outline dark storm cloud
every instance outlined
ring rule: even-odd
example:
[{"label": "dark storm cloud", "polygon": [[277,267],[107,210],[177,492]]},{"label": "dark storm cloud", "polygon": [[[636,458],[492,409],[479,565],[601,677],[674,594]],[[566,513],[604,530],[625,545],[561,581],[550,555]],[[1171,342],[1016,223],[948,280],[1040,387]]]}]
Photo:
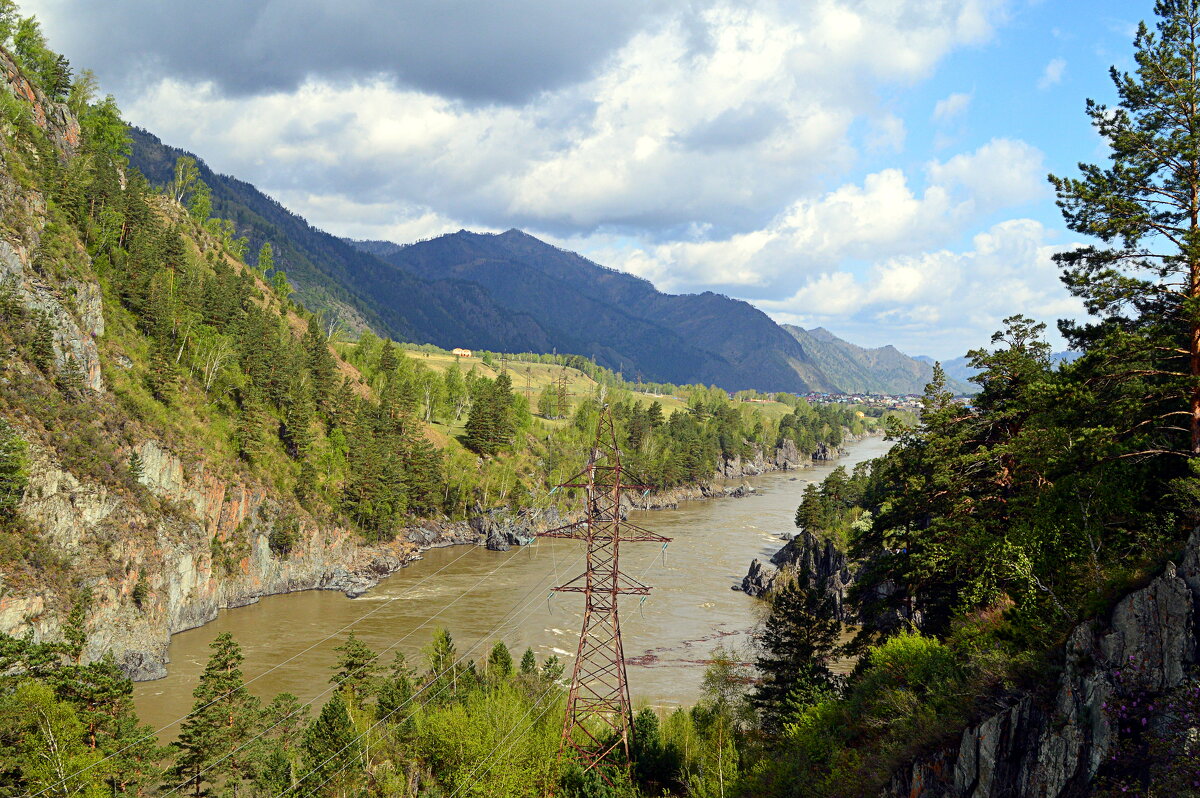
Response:
[{"label": "dark storm cloud", "polygon": [[132,90],[167,75],[189,80],[213,80],[225,93],[242,96],[294,88],[310,76],[337,79],[386,75],[405,85],[474,103],[520,103],[535,95],[586,78],[601,61],[635,32],[656,5],[642,0],[590,0],[584,4],[554,0],[341,0],[267,0],[210,0],[201,4],[179,0],[108,0],[102,3],[58,3],[51,0],[34,0],[26,6],[44,17],[55,46],[68,54],[77,66],[94,69],[107,87]]}]

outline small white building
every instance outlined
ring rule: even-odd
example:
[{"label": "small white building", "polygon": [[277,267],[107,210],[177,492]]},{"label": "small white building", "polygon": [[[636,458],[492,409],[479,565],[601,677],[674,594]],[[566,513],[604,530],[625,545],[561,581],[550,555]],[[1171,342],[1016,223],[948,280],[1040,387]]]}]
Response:
[{"label": "small white building", "polygon": [[472,351],[467,349],[459,348],[454,348],[451,353],[456,357],[461,358],[472,358]]}]

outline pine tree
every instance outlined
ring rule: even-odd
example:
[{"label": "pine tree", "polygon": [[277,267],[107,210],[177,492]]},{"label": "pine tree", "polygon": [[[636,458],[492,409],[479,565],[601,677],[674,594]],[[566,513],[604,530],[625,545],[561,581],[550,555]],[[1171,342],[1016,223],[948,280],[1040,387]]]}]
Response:
[{"label": "pine tree", "polygon": [[[1200,87],[1200,3],[1195,0],[1160,0],[1154,7],[1159,18],[1156,34],[1140,23],[1134,42],[1136,69],[1133,74],[1110,70],[1119,100],[1114,109],[1089,100],[1086,113],[1109,150],[1110,166],[1080,164],[1082,179],[1050,176],[1069,229],[1101,240],[1104,245],[1073,248],[1055,256],[1069,289],[1098,320],[1090,324],[1060,323],[1061,330],[1075,348],[1096,352],[1097,383],[1124,386],[1139,403],[1134,413],[1103,420],[1127,437],[1137,436],[1135,445],[1145,454],[1180,453],[1200,458],[1200,192],[1200,137],[1196,136]],[[1122,406],[1119,390],[1099,399],[1102,407]]]},{"label": "pine tree", "polygon": [[129,456],[127,467],[129,478],[133,483],[140,483],[144,474],[144,465],[142,459],[136,449],[132,449]]},{"label": "pine tree", "polygon": [[335,692],[323,708],[317,719],[309,725],[304,734],[302,744],[303,774],[299,781],[298,789],[300,794],[306,796],[318,796],[324,788],[335,794],[349,794],[349,785],[355,781],[358,769],[360,744],[346,703],[340,692]]},{"label": "pine tree", "polygon": [[28,467],[27,444],[20,434],[5,419],[0,419],[0,527],[5,526],[7,521],[15,518],[28,481]]},{"label": "pine tree", "polygon": [[31,359],[34,365],[44,374],[50,374],[54,367],[55,361],[54,324],[47,313],[38,311],[34,327],[34,334],[31,345]]},{"label": "pine tree", "polygon": [[155,342],[151,355],[150,367],[147,376],[148,386],[156,399],[165,404],[170,404],[175,400],[178,388],[179,378],[179,372],[172,346],[168,342]]},{"label": "pine tree", "polygon": [[494,455],[498,449],[497,445],[499,420],[495,394],[491,381],[483,379],[476,385],[470,410],[464,430],[464,444],[470,449],[480,455]]},{"label": "pine tree", "polygon": [[380,374],[389,380],[398,367],[399,363],[395,350],[395,346],[391,340],[385,340],[382,346],[377,367]]},{"label": "pine tree", "polygon": [[78,361],[73,354],[68,354],[66,360],[56,378],[56,384],[60,392],[71,402],[79,402],[86,396],[87,390],[85,378]]},{"label": "pine tree", "polygon": [[414,711],[405,711],[414,696],[413,673],[407,665],[405,655],[398,650],[389,669],[389,676],[383,679],[378,692],[376,709],[378,718],[390,724],[399,731],[405,731],[412,726]]},{"label": "pine tree", "polygon": [[314,439],[313,424],[315,412],[310,384],[301,377],[297,377],[289,390],[281,435],[289,455],[296,460],[305,457]]},{"label": "pine tree", "polygon": [[335,649],[339,653],[338,662],[333,666],[334,674],[329,681],[343,690],[353,705],[359,705],[375,688],[379,669],[377,664],[378,654],[364,643],[352,631],[345,643]]},{"label": "pine tree", "polygon": [[834,682],[826,662],[837,642],[840,629],[832,596],[825,591],[825,585],[819,582],[808,589],[801,587],[801,578],[796,578],[775,593],[761,640],[762,651],[756,664],[763,678],[752,698],[752,703],[762,712],[763,728],[770,732],[778,732],[788,716],[798,708],[809,705],[832,693]]},{"label": "pine tree", "polygon": [[495,684],[500,684],[507,680],[513,673],[514,665],[510,651],[503,641],[497,641],[493,646],[487,657],[485,665],[485,672],[490,683]]},{"label": "pine tree", "polygon": [[244,658],[238,645],[229,633],[222,633],[211,645],[212,653],[193,695],[196,700],[193,710],[181,725],[179,737],[173,744],[176,756],[165,786],[171,789],[179,787],[198,798],[212,794],[212,788],[226,781],[237,783],[249,775],[250,751],[234,752],[254,734],[260,723],[259,703],[245,688],[240,667]]},{"label": "pine tree", "polygon": [[303,507],[310,508],[319,491],[317,470],[310,456],[305,456],[301,459],[299,472],[294,490],[294,494]]},{"label": "pine tree", "polygon": [[520,673],[524,675],[532,675],[536,673],[537,669],[536,657],[532,648],[527,648],[522,657],[520,665]]},{"label": "pine tree", "polygon": [[314,315],[309,318],[308,325],[302,341],[307,366],[311,375],[317,408],[328,414],[334,394],[336,382],[336,364],[330,350],[318,317]]},{"label": "pine tree", "polygon": [[238,454],[244,461],[254,462],[261,456],[264,449],[264,434],[267,421],[267,415],[263,407],[258,391],[252,387],[243,395],[242,406],[238,415],[235,433],[235,442]]},{"label": "pine tree", "polygon": [[440,507],[445,481],[442,452],[422,434],[416,434],[414,440],[409,444],[404,473],[404,487],[408,512],[414,516],[425,517],[432,515],[438,511]]}]

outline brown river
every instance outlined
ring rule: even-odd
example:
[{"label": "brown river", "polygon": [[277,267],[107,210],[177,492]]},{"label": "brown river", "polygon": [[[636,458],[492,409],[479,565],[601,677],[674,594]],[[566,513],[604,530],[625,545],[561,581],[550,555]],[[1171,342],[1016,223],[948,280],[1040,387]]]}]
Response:
[{"label": "brown river", "polygon": [[[504,640],[517,660],[531,646],[541,660],[557,653],[570,674],[582,613],[582,596],[551,593],[550,588],[577,575],[582,568],[582,542],[544,538],[529,546],[502,553],[471,545],[434,549],[357,600],[324,590],[265,597],[255,605],[222,611],[214,622],[172,637],[167,678],[135,685],[135,701],[140,717],[170,740],[194,702],[191,694],[208,657],[208,644],[220,633],[231,632],[246,653],[243,671],[250,690],[265,699],[286,690],[306,702],[326,696],[335,652],[351,630],[381,655],[380,662],[390,664],[395,650],[404,651],[410,665],[425,666],[420,652],[440,625],[450,630],[460,655],[481,660],[495,640]],[[875,437],[849,446],[849,454],[835,463],[747,478],[755,493],[747,497],[686,502],[675,510],[634,512],[631,521],[673,539],[666,549],[648,542],[621,546],[622,569],[655,588],[649,598],[625,597],[620,609],[631,694],[635,704],[686,705],[696,702],[707,658],[718,643],[752,661],[750,632],[760,620],[761,602],[729,588],[741,582],[752,557],[767,558],[782,545],[779,534],[794,531],[793,518],[805,484],[823,479],[830,470],[882,455],[892,444]]]}]

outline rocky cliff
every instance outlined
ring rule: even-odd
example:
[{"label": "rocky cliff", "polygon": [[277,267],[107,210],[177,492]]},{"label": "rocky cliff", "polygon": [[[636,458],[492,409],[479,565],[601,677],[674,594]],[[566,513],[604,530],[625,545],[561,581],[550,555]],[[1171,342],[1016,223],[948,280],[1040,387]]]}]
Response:
[{"label": "rocky cliff", "polygon": [[846,554],[837,548],[831,539],[822,540],[810,532],[802,530],[772,556],[767,565],[757,559],[753,560],[739,588],[749,595],[757,597],[767,595],[782,572],[801,581],[805,590],[820,586],[833,598],[837,619],[844,623],[854,623],[856,619],[853,608],[847,602],[848,593],[855,580],[859,568],[850,562]]},{"label": "rocky cliff", "polygon": [[[58,554],[71,562],[76,586],[90,592],[85,660],[95,660],[111,652],[131,678],[142,679],[162,677],[170,635],[214,620],[219,609],[250,604],[265,595],[309,589],[331,589],[357,596],[414,559],[428,546],[478,541],[478,534],[466,524],[428,522],[383,545],[364,546],[355,532],[292,512],[259,485],[230,481],[209,472],[202,463],[189,466],[153,439],[139,447],[147,496],[128,495],[79,480],[36,448],[33,453],[31,479],[20,510]],[[59,640],[72,599],[60,592],[5,590],[0,599],[0,632]]]},{"label": "rocky cliff", "polygon": [[[504,510],[481,511],[469,522],[428,521],[403,531],[392,543],[368,546],[352,530],[319,521],[275,499],[265,487],[217,473],[200,458],[184,459],[154,439],[137,446],[145,495],[134,495],[76,478],[37,446],[33,451],[31,479],[20,510],[56,552],[72,561],[76,588],[90,593],[85,660],[95,660],[110,652],[133,679],[152,679],[164,676],[170,635],[213,621],[220,609],[251,604],[262,596],[311,589],[337,590],[356,597],[420,556],[424,548],[457,544],[485,544],[496,551],[531,542],[534,532],[574,521],[553,511],[515,514]],[[0,596],[0,632],[60,640],[73,598],[66,592],[6,590]],[[787,446],[771,454],[724,464],[714,482],[801,466],[811,461]],[[706,483],[632,498],[631,507],[650,509],[673,507],[688,499],[749,493],[745,486],[719,487]]]},{"label": "rocky cliff", "polygon": [[1151,584],[1124,597],[1107,616],[1077,626],[1065,646],[1063,669],[1047,695],[1021,693],[1011,696],[1004,706],[968,728],[951,745],[920,758],[894,777],[885,795],[900,798],[990,798],[1053,798],[1091,794],[1104,781],[1115,793],[1144,794],[1141,780],[1153,769],[1180,777],[1180,783],[1156,794],[1185,794],[1174,789],[1194,791],[1197,768],[1197,622],[1200,598],[1200,528],[1193,535],[1178,566],[1170,565]]}]

